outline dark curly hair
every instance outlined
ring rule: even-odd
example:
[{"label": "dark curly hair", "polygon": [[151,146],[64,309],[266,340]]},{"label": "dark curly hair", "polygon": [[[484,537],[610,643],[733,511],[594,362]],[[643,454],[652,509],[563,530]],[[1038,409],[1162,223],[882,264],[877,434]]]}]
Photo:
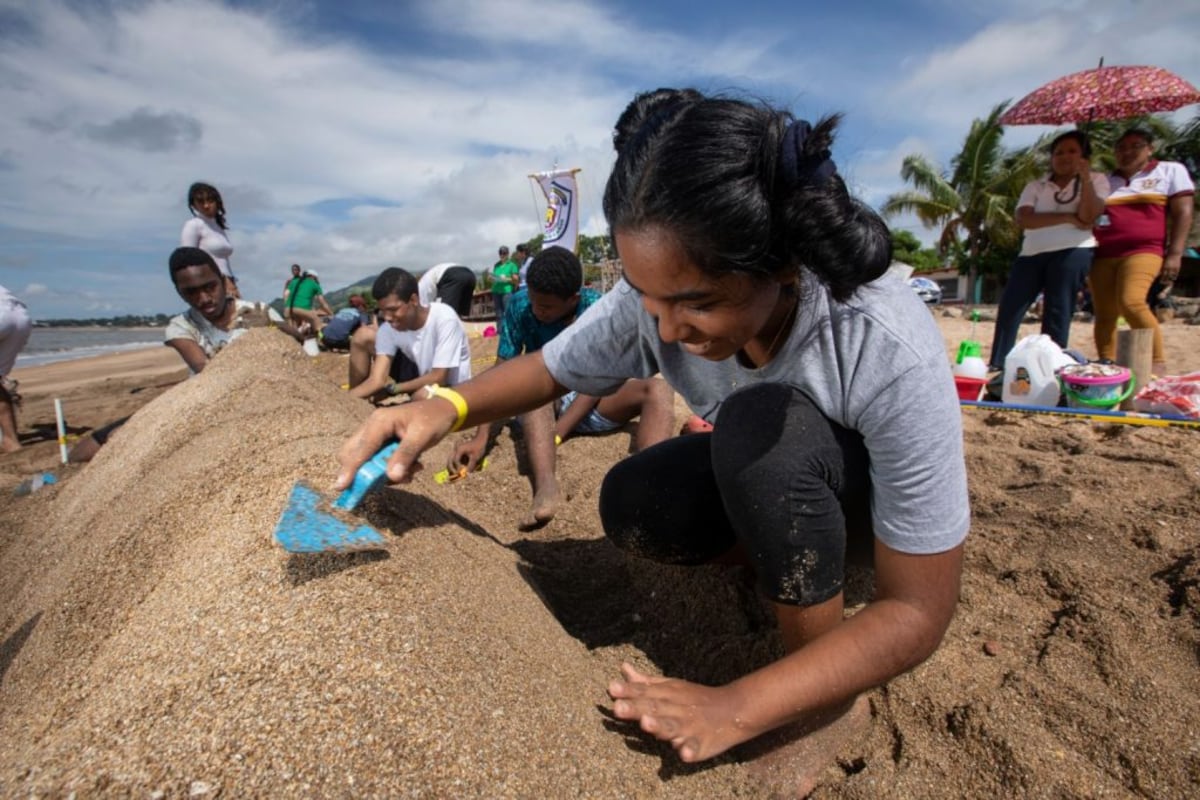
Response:
[{"label": "dark curly hair", "polygon": [[170,275],[174,284],[176,273],[193,266],[207,266],[219,277],[223,276],[220,269],[211,255],[202,249],[194,247],[178,247],[170,254],[168,266]]},{"label": "dark curly hair", "polygon": [[845,300],[860,286],[882,276],[891,262],[891,235],[881,218],[869,207],[851,196],[828,156],[839,116],[827,117],[810,126],[764,104],[720,97],[707,97],[693,89],[660,89],[638,95],[620,116],[612,139],[618,156],[605,190],[603,205],[611,233],[657,227],[671,231],[697,267],[715,276],[734,271],[765,278],[806,268],[828,286],[834,299]]},{"label": "dark curly hair", "polygon": [[541,251],[531,262],[527,275],[527,288],[532,291],[551,295],[566,300],[579,293],[582,286],[582,266],[577,256],[571,251],[559,246],[552,246]]}]

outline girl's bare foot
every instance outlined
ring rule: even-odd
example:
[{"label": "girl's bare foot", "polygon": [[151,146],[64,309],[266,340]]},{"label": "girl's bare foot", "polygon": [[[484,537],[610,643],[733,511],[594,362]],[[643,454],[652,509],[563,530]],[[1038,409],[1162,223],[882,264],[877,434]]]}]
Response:
[{"label": "girl's bare foot", "polygon": [[779,728],[746,748],[756,750],[748,769],[767,791],[767,796],[775,798],[805,798],[820,785],[823,773],[834,764],[845,748],[855,744],[869,729],[871,720],[870,703],[865,697],[860,696],[851,704],[814,718]]},{"label": "girl's bare foot", "polygon": [[0,432],[0,452],[5,453],[13,453],[18,451],[22,448],[18,438],[5,436]]}]

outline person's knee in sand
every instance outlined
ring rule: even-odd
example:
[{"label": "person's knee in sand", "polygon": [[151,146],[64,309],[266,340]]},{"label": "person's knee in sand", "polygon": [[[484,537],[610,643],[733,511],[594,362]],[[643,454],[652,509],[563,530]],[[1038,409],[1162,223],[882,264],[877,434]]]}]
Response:
[{"label": "person's knee in sand", "polygon": [[[556,448],[573,435],[600,434],[613,431],[640,417],[634,448],[641,450],[669,437],[673,424],[673,392],[660,378],[626,380],[612,395],[594,396],[574,392],[518,416],[520,429],[528,459],[533,498],[530,513],[520,524],[525,530],[541,526],[552,520],[561,502],[561,490],[556,474]],[[497,359],[501,362],[539,349],[582,315],[601,295],[583,287],[582,266],[573,252],[554,246],[535,256],[527,272],[527,288],[514,294],[501,321]],[[480,425],[474,437],[457,445],[447,466],[452,472],[473,471],[482,460],[496,428]]]}]

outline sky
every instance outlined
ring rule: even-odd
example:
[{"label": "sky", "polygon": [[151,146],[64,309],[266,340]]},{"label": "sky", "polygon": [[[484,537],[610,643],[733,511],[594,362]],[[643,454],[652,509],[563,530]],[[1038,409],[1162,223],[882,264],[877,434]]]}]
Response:
[{"label": "sky", "polygon": [[[23,300],[37,319],[176,313],[183,307],[165,267],[187,217],[186,189],[195,180],[214,184],[224,196],[234,270],[247,299],[278,298],[292,262],[316,270],[329,290],[395,265],[418,272],[445,260],[487,270],[499,244],[513,245],[539,234],[543,205],[528,174],[557,167],[579,167],[583,233],[605,233],[599,202],[612,161],[611,127],[635,93],[666,85],[761,99],[808,119],[844,113],[833,157],[852,191],[874,207],[904,187],[899,175],[903,157],[917,152],[947,168],[973,120],[1059,76],[1098,65],[1154,63],[1200,85],[1200,4],[1192,0],[1108,0],[984,3],[938,0],[844,2],[669,0],[394,0],[136,0],[0,0],[0,284]],[[1053,128],[1008,127],[1005,145],[1023,147]],[[934,235],[909,218],[891,220],[931,243]]]}]

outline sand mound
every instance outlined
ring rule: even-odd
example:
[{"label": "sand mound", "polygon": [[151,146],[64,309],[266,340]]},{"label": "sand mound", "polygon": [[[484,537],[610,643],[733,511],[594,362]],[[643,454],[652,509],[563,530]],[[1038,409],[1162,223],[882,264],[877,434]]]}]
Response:
[{"label": "sand mound", "polygon": [[369,505],[367,516],[396,539],[387,555],[288,557],[270,539],[283,500],[296,477],[332,477],[332,454],[366,414],[366,406],[315,375],[307,359],[281,337],[256,332],[240,341],[197,378],[173,389],[143,408],[90,466],[63,486],[28,498],[21,519],[46,535],[5,538],[3,720],[0,726],[0,783],[7,794],[126,791],[329,794],[521,797],[603,791],[629,795],[657,782],[657,760],[641,757],[607,731],[597,710],[610,670],[558,624],[521,572],[522,558],[469,518],[448,513],[427,497],[440,488],[425,480],[416,493],[394,489]]},{"label": "sand mound", "polygon": [[[606,718],[604,687],[624,659],[667,674],[707,682],[722,682],[772,658],[779,647],[769,617],[737,571],[668,569],[626,560],[603,540],[594,508],[600,477],[629,448],[629,433],[569,440],[561,449],[560,472],[570,501],[549,528],[529,535],[516,532],[530,495],[512,440],[503,434],[486,473],[441,487],[426,478],[368,501],[365,516],[393,540],[388,553],[308,557],[286,556],[270,538],[293,480],[332,478],[336,448],[367,414],[283,337],[256,330],[233,345],[199,377],[170,389],[140,410],[95,461],[59,484],[0,509],[0,795],[92,794],[493,797],[761,797],[735,754],[704,767],[684,767],[665,748]],[[875,717],[869,738],[835,765],[816,797],[1184,797],[1199,783],[1200,533],[1200,459],[1196,432],[964,411],[974,517],[960,612],[942,648],[927,664],[870,695]],[[430,472],[445,458],[445,444],[426,460]],[[855,585],[850,600],[865,600],[870,585]]]}]

